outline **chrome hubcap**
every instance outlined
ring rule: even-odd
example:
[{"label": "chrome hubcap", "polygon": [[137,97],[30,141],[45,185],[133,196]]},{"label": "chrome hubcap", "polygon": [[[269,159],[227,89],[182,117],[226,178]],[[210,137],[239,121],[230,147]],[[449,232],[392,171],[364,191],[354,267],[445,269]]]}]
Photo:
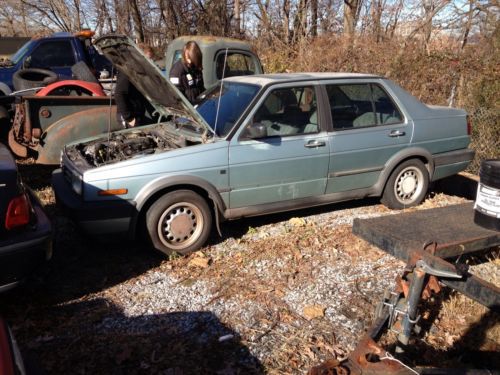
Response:
[{"label": "chrome hubcap", "polygon": [[403,204],[411,204],[421,192],[423,185],[423,177],[422,173],[418,168],[410,167],[403,170],[399,175],[396,181],[395,190],[395,195],[399,201]]},{"label": "chrome hubcap", "polygon": [[201,212],[197,206],[187,202],[179,202],[169,207],[162,215],[158,223],[158,231],[159,237],[163,244],[168,247],[175,250],[184,248],[189,246],[199,238],[203,227],[203,217]]}]

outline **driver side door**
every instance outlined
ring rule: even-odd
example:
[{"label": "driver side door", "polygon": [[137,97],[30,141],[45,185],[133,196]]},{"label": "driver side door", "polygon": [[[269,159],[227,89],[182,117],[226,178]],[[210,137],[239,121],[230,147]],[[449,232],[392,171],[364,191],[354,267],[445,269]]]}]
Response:
[{"label": "driver side door", "polygon": [[329,147],[327,133],[321,126],[318,114],[317,88],[312,84],[301,84],[298,86],[292,86],[270,89],[251,113],[245,124],[230,142],[229,157],[230,207],[235,208],[267,204],[323,195],[326,187],[329,158]]}]

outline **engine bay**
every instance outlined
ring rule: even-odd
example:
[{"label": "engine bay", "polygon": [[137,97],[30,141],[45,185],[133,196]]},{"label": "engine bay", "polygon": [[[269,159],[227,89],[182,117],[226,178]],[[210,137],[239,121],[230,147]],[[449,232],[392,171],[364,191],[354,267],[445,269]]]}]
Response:
[{"label": "engine bay", "polygon": [[89,167],[96,167],[146,155],[153,154],[179,148],[185,147],[196,143],[187,141],[184,137],[172,135],[160,128],[144,131],[139,129],[131,131],[119,133],[111,133],[109,138],[101,138],[94,141],[72,145],[66,147],[66,153],[70,160],[81,165],[84,160]]}]

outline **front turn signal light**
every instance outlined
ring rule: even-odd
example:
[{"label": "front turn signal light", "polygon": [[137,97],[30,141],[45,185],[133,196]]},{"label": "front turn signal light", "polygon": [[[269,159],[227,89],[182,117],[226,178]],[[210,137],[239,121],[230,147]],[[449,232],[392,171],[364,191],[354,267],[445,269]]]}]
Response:
[{"label": "front turn signal light", "polygon": [[102,190],[98,192],[98,195],[101,196],[109,196],[120,195],[124,195],[128,193],[128,189],[127,189],[121,188],[123,189],[116,189]]}]

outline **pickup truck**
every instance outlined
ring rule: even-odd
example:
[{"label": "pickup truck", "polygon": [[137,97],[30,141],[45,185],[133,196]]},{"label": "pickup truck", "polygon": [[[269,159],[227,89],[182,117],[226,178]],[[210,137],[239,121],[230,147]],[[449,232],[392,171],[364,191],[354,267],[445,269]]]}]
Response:
[{"label": "pickup truck", "polygon": [[48,37],[34,38],[25,44],[9,59],[2,60],[0,63],[0,95],[8,95],[14,90],[20,90],[20,87],[15,87],[15,77],[16,72],[25,69],[36,71],[40,69],[51,71],[57,75],[56,79],[71,79],[73,75],[72,71],[72,67],[79,62],[83,62],[99,71],[110,68],[110,62],[97,53],[91,42],[92,32],[88,30],[76,33],[63,32],[55,33]]},{"label": "pickup truck", "polygon": [[189,41],[195,41],[199,46],[203,56],[202,62],[203,68],[203,76],[205,87],[208,88],[223,78],[234,76],[262,74],[263,69],[259,59],[248,42],[232,38],[209,36],[181,36],[169,43],[165,55],[165,69],[168,74],[175,62],[181,58],[184,45]]}]

